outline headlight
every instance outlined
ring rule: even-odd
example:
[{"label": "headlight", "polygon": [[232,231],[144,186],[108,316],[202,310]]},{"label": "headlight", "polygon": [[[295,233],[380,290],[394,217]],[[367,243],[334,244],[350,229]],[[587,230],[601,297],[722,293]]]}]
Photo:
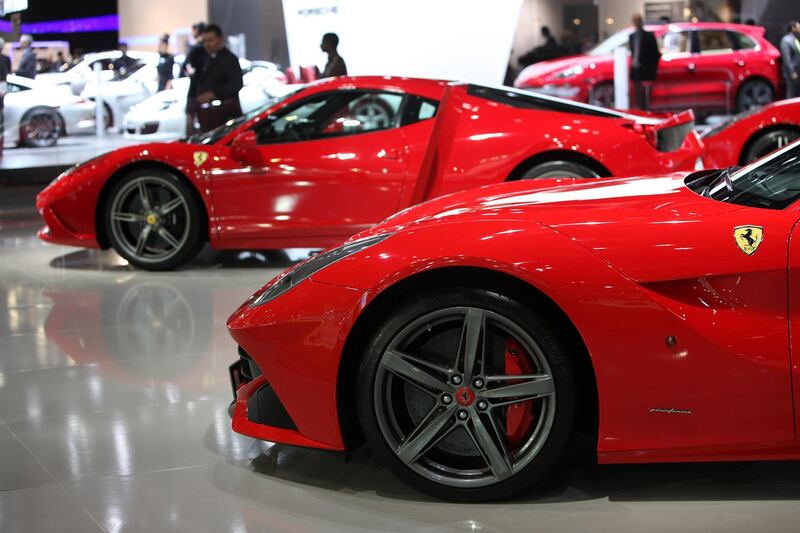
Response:
[{"label": "headlight", "polygon": [[558,73],[553,77],[560,79],[568,78],[580,75],[584,72],[584,67],[577,65],[579,66],[573,66],[566,69]]},{"label": "headlight", "polygon": [[270,287],[255,298],[250,305],[256,307],[266,303],[285,293],[314,274],[337,261],[354,254],[381,242],[393,234],[387,233],[372,236],[357,240],[312,257],[293,268],[283,273]]}]

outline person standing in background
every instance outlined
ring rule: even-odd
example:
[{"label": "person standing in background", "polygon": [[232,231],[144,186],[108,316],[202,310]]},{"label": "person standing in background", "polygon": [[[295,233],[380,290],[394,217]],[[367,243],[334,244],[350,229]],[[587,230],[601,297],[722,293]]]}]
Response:
[{"label": "person standing in background", "polygon": [[337,34],[333,33],[326,33],[322,38],[320,49],[328,55],[328,61],[323,72],[319,78],[323,78],[347,75],[347,70],[345,62],[342,57],[338,54],[338,49],[339,39]]},{"label": "person standing in background", "polygon": [[194,76],[196,95],[195,99],[198,119],[203,132],[208,131],[221,125],[231,119],[242,115],[239,93],[243,86],[243,75],[238,57],[225,46],[225,39],[221,28],[214,24],[210,24],[205,27],[203,34],[203,45],[208,55],[208,59],[202,69],[196,72]]},{"label": "person standing in background", "polygon": [[3,38],[0,38],[0,150],[3,146],[4,130],[4,98],[7,91],[7,77],[12,71],[11,60],[9,56],[5,55],[4,50],[6,42]]},{"label": "person standing in background", "polygon": [[171,82],[173,78],[173,73],[175,61],[173,55],[169,53],[169,35],[164,33],[159,43],[159,53],[160,55],[157,69],[159,81],[158,90],[159,92],[164,90],[171,86]]},{"label": "person standing in background", "polygon": [[196,74],[202,70],[208,60],[208,55],[203,45],[203,32],[205,29],[205,23],[201,22],[193,25],[192,30],[193,37],[195,42],[188,51],[180,72],[180,77],[190,76],[190,83],[187,95],[187,106],[186,110],[187,120],[187,134],[190,135],[196,131],[197,114],[196,116],[197,104],[195,100],[196,94]]},{"label": "person standing in background", "polygon": [[128,45],[121,41],[118,45],[118,49],[121,53],[120,57],[114,60],[113,64],[115,72],[118,72],[120,77],[124,77],[133,71],[137,62],[138,61],[128,55]]},{"label": "person standing in background", "polygon": [[648,110],[650,106],[650,89],[657,76],[658,65],[661,55],[654,35],[644,29],[642,16],[638,13],[633,15],[632,20],[634,30],[628,39],[632,57],[630,78],[634,85],[634,96],[633,100],[635,107],[644,110]]},{"label": "person standing in background", "polygon": [[36,58],[32,48],[33,42],[32,36],[24,33],[20,38],[19,45],[22,50],[22,55],[16,73],[17,75],[29,78],[34,79],[36,75]]},{"label": "person standing in background", "polygon": [[64,70],[67,64],[63,51],[59,50],[56,54],[56,58],[53,62],[50,69],[51,72],[60,72]]},{"label": "person standing in background", "polygon": [[800,96],[800,22],[796,21],[789,22],[786,35],[782,39],[780,43],[780,48],[782,60],[782,71],[786,87],[786,98],[791,98]]}]

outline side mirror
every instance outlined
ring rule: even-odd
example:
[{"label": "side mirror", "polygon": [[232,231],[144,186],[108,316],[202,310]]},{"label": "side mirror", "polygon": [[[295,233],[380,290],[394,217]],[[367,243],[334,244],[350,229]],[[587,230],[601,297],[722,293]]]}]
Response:
[{"label": "side mirror", "polygon": [[249,130],[240,133],[234,138],[231,144],[231,156],[235,159],[247,165],[259,165],[260,154],[258,150],[254,150],[257,146],[257,141],[256,132]]},{"label": "side mirror", "polygon": [[232,143],[232,148],[243,149],[252,148],[256,146],[257,142],[256,134],[253,130],[248,130],[238,134],[234,139]]}]

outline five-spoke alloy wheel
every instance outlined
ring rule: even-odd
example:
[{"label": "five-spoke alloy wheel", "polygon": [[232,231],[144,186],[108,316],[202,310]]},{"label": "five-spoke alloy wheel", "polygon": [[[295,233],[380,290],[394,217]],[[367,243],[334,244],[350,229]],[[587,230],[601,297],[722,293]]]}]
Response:
[{"label": "five-spoke alloy wheel", "polygon": [[201,216],[190,187],[173,174],[155,169],[131,173],[116,184],[109,195],[105,215],[105,226],[110,243],[118,253],[136,267],[151,270],[165,270],[174,268],[193,257],[202,242]]},{"label": "five-spoke alloy wheel", "polygon": [[573,407],[572,381],[569,366],[554,336],[534,312],[516,301],[479,289],[459,289],[436,293],[406,305],[380,328],[368,349],[359,377],[359,405],[361,422],[367,440],[380,459],[406,482],[425,492],[444,499],[476,501],[506,497],[532,485],[548,472],[560,455],[571,426]]}]

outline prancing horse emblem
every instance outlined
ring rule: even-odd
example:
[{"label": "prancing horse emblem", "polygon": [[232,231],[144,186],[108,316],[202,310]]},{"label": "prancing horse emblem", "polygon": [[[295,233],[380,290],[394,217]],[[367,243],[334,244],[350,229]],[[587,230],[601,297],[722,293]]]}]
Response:
[{"label": "prancing horse emblem", "polygon": [[195,166],[198,167],[202,166],[206,162],[208,158],[208,153],[203,151],[194,152],[193,157]]},{"label": "prancing horse emblem", "polygon": [[742,252],[749,256],[754,254],[757,250],[762,242],[764,236],[763,231],[763,227],[750,225],[743,226],[734,227],[734,237],[737,245]]}]

